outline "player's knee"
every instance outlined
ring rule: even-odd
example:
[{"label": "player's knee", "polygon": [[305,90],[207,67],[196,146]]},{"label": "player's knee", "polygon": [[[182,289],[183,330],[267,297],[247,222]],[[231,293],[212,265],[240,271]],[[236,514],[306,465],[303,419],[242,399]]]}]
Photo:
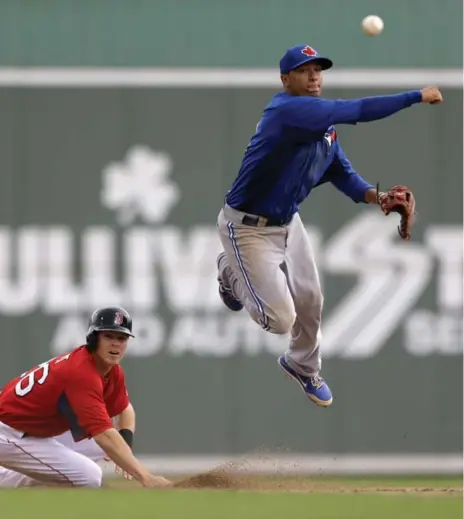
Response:
[{"label": "player's knee", "polygon": [[78,480],[75,484],[77,486],[81,486],[95,488],[101,487],[102,483],[103,476],[103,472],[101,467],[95,463],[92,462],[92,465],[89,464],[86,469]]},{"label": "player's knee", "polygon": [[296,316],[295,312],[289,309],[269,319],[269,331],[275,334],[284,335],[290,333],[292,329],[295,322]]},{"label": "player's knee", "polygon": [[94,462],[94,467],[93,465],[91,472],[90,470],[87,477],[88,481],[87,486],[90,487],[101,487],[102,483],[103,476],[103,472],[101,467],[95,463]]}]

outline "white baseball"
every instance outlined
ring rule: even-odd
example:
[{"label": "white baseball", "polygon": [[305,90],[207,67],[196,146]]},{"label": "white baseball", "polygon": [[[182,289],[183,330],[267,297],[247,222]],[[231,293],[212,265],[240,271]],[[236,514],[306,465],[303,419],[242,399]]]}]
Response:
[{"label": "white baseball", "polygon": [[365,34],[369,36],[375,36],[379,35],[382,31],[384,27],[384,22],[379,16],[375,15],[370,15],[365,17],[362,21],[362,29]]}]

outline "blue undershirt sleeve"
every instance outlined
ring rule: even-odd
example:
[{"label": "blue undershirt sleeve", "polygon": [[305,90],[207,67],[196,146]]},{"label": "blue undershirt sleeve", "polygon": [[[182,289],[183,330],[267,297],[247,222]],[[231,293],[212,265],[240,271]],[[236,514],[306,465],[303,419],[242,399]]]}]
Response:
[{"label": "blue undershirt sleeve", "polygon": [[308,96],[291,96],[287,102],[282,105],[282,118],[285,125],[312,131],[325,131],[329,126],[339,124],[353,124],[378,120],[394,114],[414,104],[422,102],[422,95],[420,90],[415,90],[392,95],[370,97],[348,100],[331,100]]},{"label": "blue undershirt sleeve", "polygon": [[340,145],[337,141],[334,145],[336,147],[333,161],[324,176],[324,180],[330,182],[340,191],[352,199],[355,203],[366,203],[365,198],[365,194],[368,189],[374,188],[374,186],[368,183],[355,171]]}]

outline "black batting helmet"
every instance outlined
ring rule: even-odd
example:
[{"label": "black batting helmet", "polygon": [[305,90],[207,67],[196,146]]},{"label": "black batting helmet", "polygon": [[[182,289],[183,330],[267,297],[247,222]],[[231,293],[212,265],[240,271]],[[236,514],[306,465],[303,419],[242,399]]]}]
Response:
[{"label": "black batting helmet", "polygon": [[89,351],[95,351],[97,347],[97,333],[101,331],[117,331],[133,337],[132,330],[132,319],[129,313],[122,307],[107,307],[95,310],[90,318],[86,339],[87,347]]}]

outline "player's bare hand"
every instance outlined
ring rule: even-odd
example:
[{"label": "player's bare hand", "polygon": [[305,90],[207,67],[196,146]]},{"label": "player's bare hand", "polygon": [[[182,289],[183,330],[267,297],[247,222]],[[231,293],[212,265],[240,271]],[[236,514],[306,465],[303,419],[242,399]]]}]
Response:
[{"label": "player's bare hand", "polygon": [[133,478],[133,476],[116,465],[115,466],[115,473],[121,476],[128,480],[132,480]]},{"label": "player's bare hand", "polygon": [[145,478],[142,482],[142,485],[147,488],[168,488],[173,486],[173,482],[172,482],[161,476],[156,476],[151,474]]},{"label": "player's bare hand", "polygon": [[423,103],[434,104],[439,104],[443,102],[443,98],[441,93],[438,88],[434,87],[426,87],[421,90],[422,96],[422,101]]}]

